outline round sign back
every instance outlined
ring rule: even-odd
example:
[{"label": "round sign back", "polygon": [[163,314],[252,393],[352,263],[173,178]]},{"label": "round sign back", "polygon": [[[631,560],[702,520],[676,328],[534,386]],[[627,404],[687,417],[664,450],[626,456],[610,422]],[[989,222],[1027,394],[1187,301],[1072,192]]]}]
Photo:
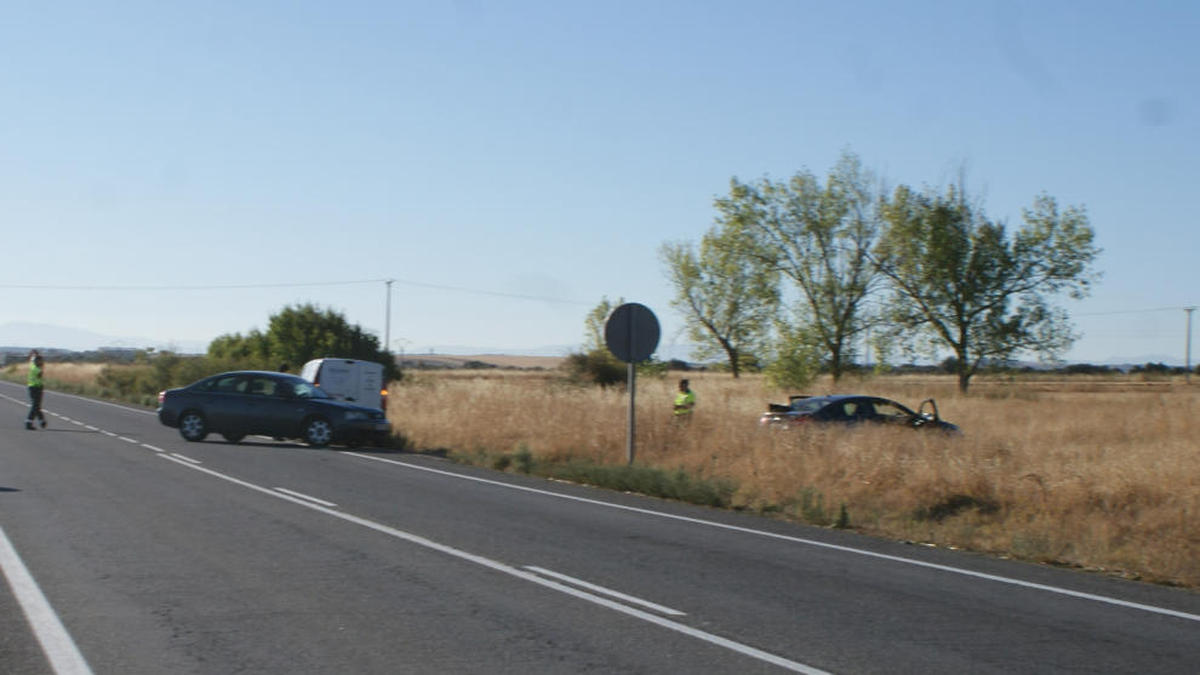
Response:
[{"label": "round sign back", "polygon": [[650,309],[638,303],[626,303],[614,309],[606,321],[605,334],[606,345],[613,355],[622,361],[632,363],[643,361],[649,358],[656,350],[660,337],[660,327],[657,318]]}]

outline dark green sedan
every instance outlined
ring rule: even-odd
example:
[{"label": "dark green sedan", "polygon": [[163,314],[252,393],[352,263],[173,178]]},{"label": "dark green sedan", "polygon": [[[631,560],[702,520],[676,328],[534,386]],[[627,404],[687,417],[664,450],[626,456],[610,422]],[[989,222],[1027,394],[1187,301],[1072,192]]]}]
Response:
[{"label": "dark green sedan", "polygon": [[299,439],[313,447],[322,447],[334,443],[343,444],[382,443],[390,436],[391,426],[382,411],[332,399],[317,386],[297,376],[267,371],[233,371],[208,377],[186,386],[159,392],[157,413],[161,424],[178,429],[185,440],[196,442],[204,440],[210,433],[218,433],[231,443],[239,442],[248,435],[261,435],[279,439]]}]

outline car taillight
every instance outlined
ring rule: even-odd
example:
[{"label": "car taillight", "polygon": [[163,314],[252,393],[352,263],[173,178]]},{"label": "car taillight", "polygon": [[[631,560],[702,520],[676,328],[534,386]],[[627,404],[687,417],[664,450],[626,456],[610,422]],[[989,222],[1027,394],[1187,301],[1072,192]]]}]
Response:
[{"label": "car taillight", "polygon": [[158,403],[160,406],[164,404],[165,398],[165,390],[159,392],[157,398]]},{"label": "car taillight", "polygon": [[388,390],[385,388],[381,390],[380,394],[381,396],[381,409],[386,412],[388,405]]}]

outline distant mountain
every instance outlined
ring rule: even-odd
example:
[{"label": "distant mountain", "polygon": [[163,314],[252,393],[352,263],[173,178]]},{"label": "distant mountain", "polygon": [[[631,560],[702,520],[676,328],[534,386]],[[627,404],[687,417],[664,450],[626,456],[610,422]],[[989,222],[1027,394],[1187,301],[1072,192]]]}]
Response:
[{"label": "distant mountain", "polygon": [[59,349],[71,351],[90,351],[102,348],[141,348],[170,349],[186,353],[204,353],[207,349],[207,343],[196,341],[184,341],[168,344],[144,337],[120,337],[101,334],[82,329],[46,324],[19,322],[0,323],[0,348],[9,349]]}]

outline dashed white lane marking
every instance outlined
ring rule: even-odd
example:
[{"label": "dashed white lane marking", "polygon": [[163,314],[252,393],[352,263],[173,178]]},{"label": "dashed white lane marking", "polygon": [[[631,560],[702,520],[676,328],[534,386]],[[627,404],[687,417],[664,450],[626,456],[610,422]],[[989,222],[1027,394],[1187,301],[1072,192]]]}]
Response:
[{"label": "dashed white lane marking", "polygon": [[310,501],[317,504],[328,507],[336,507],[338,504],[319,499],[315,497],[281,487],[273,488],[280,492],[291,496]]},{"label": "dashed white lane marking", "polygon": [[734,525],[576,496],[423,466],[407,462],[353,452],[344,452],[342,454],[464,480],[566,500],[725,530],[785,541],[928,569],[1101,603],[1193,621],[1200,622],[1200,615],[1166,608],[1012,578],[862,549]]},{"label": "dashed white lane marking", "polygon": [[0,567],[44,653],[56,675],[90,675],[91,669],[63,624],[12,545],[2,527],[0,527]]},{"label": "dashed white lane marking", "polygon": [[202,464],[201,461],[187,456],[175,453],[170,453],[170,456],[177,459],[191,464],[196,465]]},{"label": "dashed white lane marking", "polygon": [[296,504],[369,529],[469,562],[564,593],[659,626],[791,671],[815,675],[827,672],[808,665],[674,621],[538,575],[489,558],[446,545],[381,523],[326,507],[204,467],[197,466],[184,462],[172,455],[157,455],[183,466],[248,489]]},{"label": "dashed white lane marking", "polygon": [[535,566],[527,566],[523,568],[540,575],[557,579],[566,583],[630,603],[639,605],[660,613],[671,616],[685,616],[686,613],[633,596],[597,585],[563,574]]}]

